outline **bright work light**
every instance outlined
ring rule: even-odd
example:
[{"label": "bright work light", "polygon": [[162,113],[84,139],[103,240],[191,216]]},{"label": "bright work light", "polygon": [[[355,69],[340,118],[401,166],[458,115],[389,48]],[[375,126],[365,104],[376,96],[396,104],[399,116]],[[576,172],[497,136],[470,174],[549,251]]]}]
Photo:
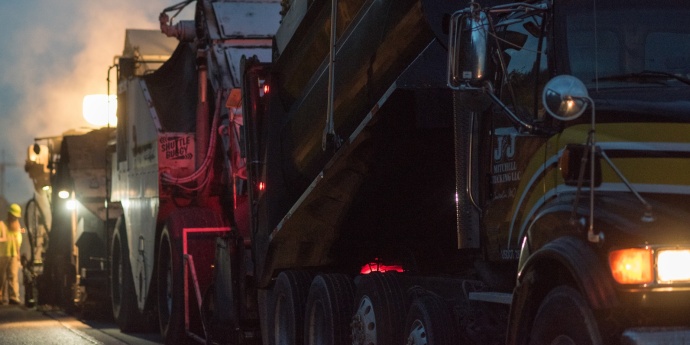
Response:
[{"label": "bright work light", "polygon": [[94,126],[103,127],[109,124],[113,127],[117,125],[117,119],[116,115],[117,105],[117,97],[114,95],[98,94],[86,95],[83,100],[83,115],[85,120]]}]

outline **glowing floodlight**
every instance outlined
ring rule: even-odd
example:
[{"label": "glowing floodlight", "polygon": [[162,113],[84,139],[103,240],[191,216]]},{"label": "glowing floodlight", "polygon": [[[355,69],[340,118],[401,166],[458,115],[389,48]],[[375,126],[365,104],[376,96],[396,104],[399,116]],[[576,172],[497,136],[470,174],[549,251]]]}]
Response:
[{"label": "glowing floodlight", "polygon": [[116,114],[117,106],[117,99],[116,95],[96,94],[85,96],[83,100],[83,116],[86,121],[94,126],[103,127],[107,125],[113,126],[113,127],[117,125],[117,118]]}]

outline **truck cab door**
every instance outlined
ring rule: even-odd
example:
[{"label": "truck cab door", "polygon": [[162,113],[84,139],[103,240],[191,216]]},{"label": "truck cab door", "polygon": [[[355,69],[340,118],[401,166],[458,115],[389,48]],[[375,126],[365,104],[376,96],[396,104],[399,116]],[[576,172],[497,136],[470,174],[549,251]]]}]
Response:
[{"label": "truck cab door", "polygon": [[[524,226],[529,219],[529,215],[539,206],[546,182],[545,161],[548,136],[515,125],[498,105],[489,110],[488,119],[483,126],[488,135],[490,147],[486,180],[488,193],[486,193],[487,205],[484,209],[483,225],[486,230],[487,249],[491,260],[509,261],[518,259]],[[542,128],[551,120],[545,114],[540,97],[545,84],[549,78],[546,34],[547,30],[543,25],[544,19],[542,15],[522,15],[506,19],[498,23],[497,33],[499,38],[494,41],[491,51],[494,61],[498,63],[493,83],[497,96],[503,104],[523,121]]]}]

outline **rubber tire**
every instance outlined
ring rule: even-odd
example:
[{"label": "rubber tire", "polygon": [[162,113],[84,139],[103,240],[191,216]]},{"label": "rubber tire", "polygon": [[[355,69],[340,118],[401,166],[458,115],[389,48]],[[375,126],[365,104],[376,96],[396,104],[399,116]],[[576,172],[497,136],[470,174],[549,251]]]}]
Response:
[{"label": "rubber tire", "polygon": [[[373,318],[374,322],[369,322],[357,329],[355,321],[352,325],[353,344],[364,345],[374,345],[403,344],[403,338],[401,330],[404,326],[404,320],[407,308],[405,295],[395,274],[374,272],[370,274],[361,276],[356,282],[357,289],[355,301],[355,315],[364,313],[367,318]],[[376,331],[375,337],[363,337],[359,332],[367,333],[367,331]],[[372,308],[367,308],[365,299],[371,303]]]},{"label": "rubber tire", "polygon": [[156,292],[160,333],[166,344],[182,344],[187,342],[184,320],[185,311],[184,306],[184,292],[182,250],[181,238],[174,238],[175,234],[181,236],[183,228],[216,227],[222,226],[223,222],[219,215],[208,209],[192,207],[178,209],[170,215],[160,236],[155,267],[156,277]]},{"label": "rubber tire", "polygon": [[319,275],[312,281],[307,300],[304,327],[304,345],[319,345],[323,344],[340,345],[352,344],[351,337],[350,324],[354,308],[354,300],[355,286],[353,281],[348,275],[336,273]]},{"label": "rubber tire", "polygon": [[590,308],[578,291],[568,286],[559,286],[549,292],[540,305],[534,320],[531,332],[529,344],[534,345],[550,344],[555,345],[569,344],[588,345],[599,345],[603,344],[596,320]]},{"label": "rubber tire", "polygon": [[126,231],[120,217],[115,228],[111,242],[110,261],[110,278],[111,302],[113,317],[122,332],[132,332],[144,330],[145,319],[139,311],[132,274],[131,265],[129,259],[129,249],[127,243]]},{"label": "rubber tire", "polygon": [[454,321],[452,311],[443,299],[434,295],[422,295],[414,300],[408,311],[404,329],[407,333],[406,344],[413,345],[433,345],[456,344],[460,343],[456,331],[458,327]]},{"label": "rubber tire", "polygon": [[166,344],[174,344],[181,341],[184,342],[186,338],[184,322],[184,311],[183,278],[182,259],[176,260],[177,257],[181,257],[181,251],[178,244],[173,245],[167,226],[161,234],[156,265],[157,279],[157,299],[160,334]]},{"label": "rubber tire", "polygon": [[305,307],[313,275],[305,271],[284,271],[279,274],[272,290],[268,313],[268,345],[288,345],[301,344],[304,337],[303,333],[304,323]]}]

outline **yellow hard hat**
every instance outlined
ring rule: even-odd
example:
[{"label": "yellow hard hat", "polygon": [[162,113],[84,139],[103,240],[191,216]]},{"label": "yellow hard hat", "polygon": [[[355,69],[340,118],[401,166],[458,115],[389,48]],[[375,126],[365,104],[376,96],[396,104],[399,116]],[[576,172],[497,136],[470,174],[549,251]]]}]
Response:
[{"label": "yellow hard hat", "polygon": [[8,212],[14,216],[18,218],[21,218],[21,208],[18,204],[14,203],[10,205],[9,210]]}]

